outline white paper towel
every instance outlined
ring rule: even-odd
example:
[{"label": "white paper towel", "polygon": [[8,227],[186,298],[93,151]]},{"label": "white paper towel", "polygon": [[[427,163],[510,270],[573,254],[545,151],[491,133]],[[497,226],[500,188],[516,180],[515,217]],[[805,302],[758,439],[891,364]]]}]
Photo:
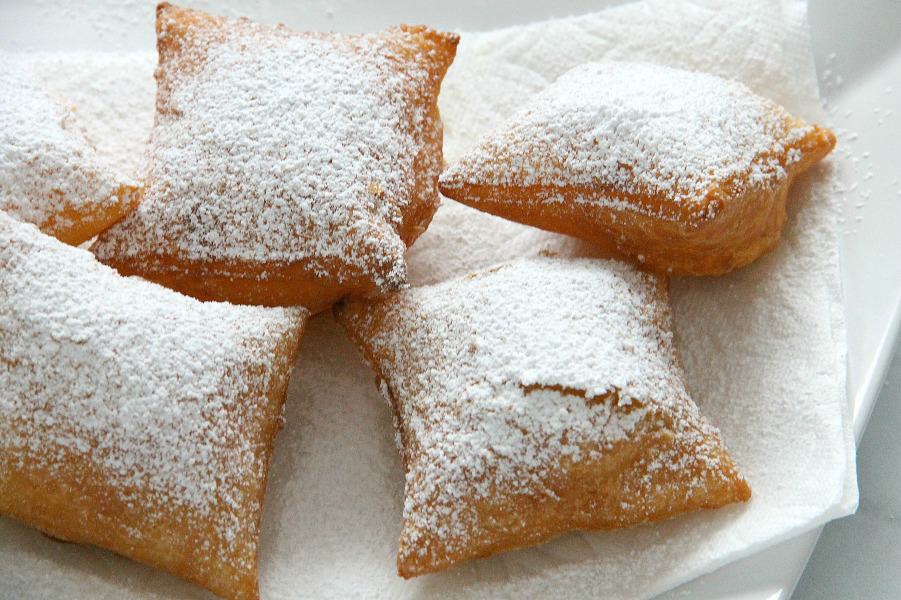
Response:
[{"label": "white paper towel", "polygon": [[[749,267],[726,277],[673,281],[673,297],[678,341],[691,390],[705,414],[717,425],[755,492],[750,504],[615,533],[572,534],[538,547],[470,563],[446,573],[405,581],[395,575],[394,560],[401,516],[403,476],[388,411],[373,385],[373,376],[327,313],[312,320],[290,388],[285,429],[278,438],[265,512],[261,559],[261,590],[264,599],[327,598],[540,597],[642,599],[853,510],[857,502],[854,455],[844,388],[844,335],[829,165],[802,179],[793,190],[792,215],[778,250]],[[446,157],[451,161],[524,100],[574,64],[605,58],[639,59],[708,71],[739,80],[798,114],[815,120],[820,110],[802,2],[641,2],[590,15],[478,34],[464,34],[457,59],[446,80],[440,102],[446,125]],[[8,519],[0,519],[0,597],[26,598],[204,598],[209,594],[178,580],[103,551],[54,542]],[[41,71],[58,95],[75,103],[91,138],[121,165],[133,167],[148,130],[153,102],[152,57],[141,55],[115,58],[74,56],[41,59]],[[409,253],[415,283],[437,280],[547,248],[576,255],[587,250],[577,241],[507,222],[446,200],[430,229]]]}]

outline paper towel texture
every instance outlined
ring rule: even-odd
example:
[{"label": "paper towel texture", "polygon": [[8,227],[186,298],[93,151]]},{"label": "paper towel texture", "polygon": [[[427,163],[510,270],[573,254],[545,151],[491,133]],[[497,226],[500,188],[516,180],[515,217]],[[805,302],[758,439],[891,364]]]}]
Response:
[{"label": "paper towel texture", "polygon": [[[854,456],[844,384],[844,335],[829,160],[795,185],[788,227],[777,250],[749,267],[724,277],[673,281],[672,290],[677,340],[691,392],[705,415],[717,426],[755,493],[750,504],[615,533],[572,534],[541,546],[470,563],[449,572],[404,582],[395,573],[394,563],[402,509],[403,474],[388,410],[373,384],[373,375],[327,313],[311,320],[289,391],[285,428],[278,438],[263,521],[261,589],[263,599],[342,598],[584,597],[629,600],[648,598],[717,567],[852,511],[857,501]],[[440,102],[445,124],[445,156],[450,163],[525,100],[574,65],[607,58],[650,61],[735,78],[809,121],[820,115],[803,2],[716,3],[696,0],[683,3],[639,2],[588,15],[483,33],[463,34],[457,60],[446,78]],[[100,550],[60,544],[7,519],[0,519],[0,595],[21,598],[207,598],[207,592]],[[100,150],[137,169],[137,153],[151,126],[153,58],[142,55],[116,59],[70,56],[41,60],[41,70],[57,94],[85,102],[85,126]],[[410,251],[408,260],[413,283],[433,282],[547,248],[567,256],[592,252],[577,241],[508,222],[446,200],[430,228]],[[123,143],[101,142],[118,135]]]}]

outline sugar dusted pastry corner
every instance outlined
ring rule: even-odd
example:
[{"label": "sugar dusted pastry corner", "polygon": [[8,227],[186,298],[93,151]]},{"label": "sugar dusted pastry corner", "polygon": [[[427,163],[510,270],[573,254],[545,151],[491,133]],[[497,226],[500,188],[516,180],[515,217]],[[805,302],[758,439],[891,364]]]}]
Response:
[{"label": "sugar dusted pastry corner", "polygon": [[35,224],[44,232],[70,244],[77,245],[90,239],[119,220],[137,206],[141,196],[140,184],[118,173],[102,159],[74,124],[71,111],[56,102],[36,81],[28,66],[19,58],[0,54],[0,209],[21,220]]},{"label": "sugar dusted pastry corner", "polygon": [[376,34],[356,35],[294,31],[284,26],[261,25],[245,19],[222,18],[164,3],[157,8],[158,84],[156,121],[150,144],[147,195],[137,211],[100,237],[92,249],[101,260],[125,274],[137,274],[198,298],[267,305],[303,305],[316,312],[348,293],[387,292],[406,283],[404,251],[426,229],[439,202],[437,179],[442,167],[442,127],[436,100],[444,74],[454,58],[458,36],[419,26],[398,26]]},{"label": "sugar dusted pastry corner", "polygon": [[537,258],[520,260],[448,282],[403,291],[382,299],[351,299],[336,307],[336,315],[376,372],[378,385],[393,410],[406,475],[404,513],[397,563],[400,575],[410,577],[442,570],[465,561],[535,544],[574,529],[599,530],[627,527],[748,500],[751,492],[715,429],[703,418],[687,393],[673,345],[665,281],[614,260]]},{"label": "sugar dusted pastry corner", "polygon": [[69,247],[0,212],[0,515],[12,517],[59,539],[102,547],[176,575],[232,600],[258,599],[257,566],[260,519],[274,437],[282,424],[284,395],[307,312],[300,308],[239,307],[221,303],[203,303],[137,278],[124,278],[98,262],[85,250]]},{"label": "sugar dusted pastry corner", "polygon": [[675,275],[719,275],[748,264],[775,247],[785,224],[789,189],[794,179],[830,153],[836,143],[833,133],[792,116],[782,106],[753,93],[742,84],[710,75],[651,64],[608,61],[581,65],[561,76],[442,174],[440,184],[443,195],[511,220],[584,239],[642,263],[645,267]]}]

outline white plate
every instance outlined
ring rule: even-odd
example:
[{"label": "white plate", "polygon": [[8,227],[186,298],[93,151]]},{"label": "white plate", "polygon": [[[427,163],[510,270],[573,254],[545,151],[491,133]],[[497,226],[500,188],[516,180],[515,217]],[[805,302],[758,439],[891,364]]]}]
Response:
[{"label": "white plate", "polygon": [[[860,441],[901,333],[901,169],[897,164],[897,140],[901,138],[901,37],[897,34],[901,17],[901,3],[890,0],[863,4],[834,0],[820,0],[809,7],[812,38],[821,87],[833,127],[839,132],[839,152],[849,152],[854,168],[845,174],[845,200],[842,245],[842,275],[847,329],[848,359],[848,394],[852,410],[856,440]],[[695,600],[782,600],[790,597],[821,533],[821,528],[691,582],[660,598],[691,598]]]},{"label": "white plate", "polygon": [[[858,135],[840,135],[840,151],[848,151],[857,159],[855,172],[846,173],[846,187],[858,186],[846,194],[842,265],[848,335],[848,388],[858,440],[864,429],[901,328],[901,242],[897,228],[901,222],[901,171],[894,166],[896,141],[901,138],[901,42],[895,25],[901,21],[901,3],[889,0],[867,6],[866,10],[842,0],[820,0],[811,6],[811,25],[817,64],[824,84],[822,92],[832,107],[832,126]],[[456,0],[451,11],[445,3],[424,3],[408,0],[381,3],[376,10],[364,0],[336,0],[289,6],[276,3],[253,7],[269,20],[302,20],[309,29],[369,30],[399,22],[425,22],[443,28],[479,30],[596,10],[612,2],[565,0],[554,2],[507,0],[485,3],[474,0]],[[78,18],[81,7],[73,0],[56,0],[45,3],[4,3],[0,29],[0,49],[141,49],[153,45],[153,31],[135,15],[146,13],[132,1],[103,7],[120,18],[121,26],[99,30],[89,19]],[[713,600],[775,600],[789,597],[815,544],[819,530],[718,570],[667,594],[666,598],[686,597]],[[216,12],[224,12],[221,4],[240,5],[234,1],[215,3]]]}]

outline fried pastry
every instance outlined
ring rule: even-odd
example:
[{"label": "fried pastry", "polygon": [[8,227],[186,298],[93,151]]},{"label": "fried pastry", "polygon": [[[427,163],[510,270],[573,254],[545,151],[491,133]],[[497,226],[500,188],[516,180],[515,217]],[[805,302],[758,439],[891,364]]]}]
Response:
[{"label": "fried pastry", "polygon": [[151,141],[146,198],[136,212],[100,237],[94,249],[100,260],[127,274],[137,274],[199,298],[268,305],[301,304],[317,312],[345,294],[392,290],[406,283],[405,249],[426,229],[439,202],[437,179],[442,167],[442,127],[436,103],[442,78],[454,57],[458,36],[421,27],[399,26],[370,36],[295,32],[283,26],[266,26],[161,4],[156,11],[159,57],[157,115]]},{"label": "fried pastry", "polygon": [[22,521],[58,539],[99,546],[175,574],[230,599],[257,599],[257,546],[262,505],[273,442],[281,423],[286,386],[307,312],[300,308],[241,307],[220,303],[203,303],[137,278],[123,278],[84,250],[69,247],[0,212],[0,514]]},{"label": "fried pastry", "polygon": [[687,393],[674,352],[665,282],[618,261],[537,257],[517,261],[456,280],[406,290],[381,299],[350,299],[335,307],[336,314],[375,371],[378,385],[392,407],[406,475],[405,498],[397,571],[405,578],[441,570],[466,560],[542,542],[572,529],[599,530],[625,527],[749,499],[750,490],[726,450],[716,430],[704,420]]},{"label": "fried pastry", "polygon": [[654,269],[676,275],[718,275],[750,263],[776,246],[784,225],[789,188],[794,178],[830,153],[836,141],[832,132],[789,115],[782,107],[751,92],[745,85],[706,74],[644,63],[602,62],[580,65],[560,77],[442,175],[440,183],[442,194],[471,206],[522,223],[588,240]]},{"label": "fried pastry", "polygon": [[22,220],[36,224],[45,232],[67,243],[77,245],[88,240],[120,219],[135,208],[140,199],[140,189],[137,183],[115,172],[111,165],[104,163],[73,122],[72,112],[54,102],[40,87],[24,64],[10,56],[0,56],[0,209]]}]

